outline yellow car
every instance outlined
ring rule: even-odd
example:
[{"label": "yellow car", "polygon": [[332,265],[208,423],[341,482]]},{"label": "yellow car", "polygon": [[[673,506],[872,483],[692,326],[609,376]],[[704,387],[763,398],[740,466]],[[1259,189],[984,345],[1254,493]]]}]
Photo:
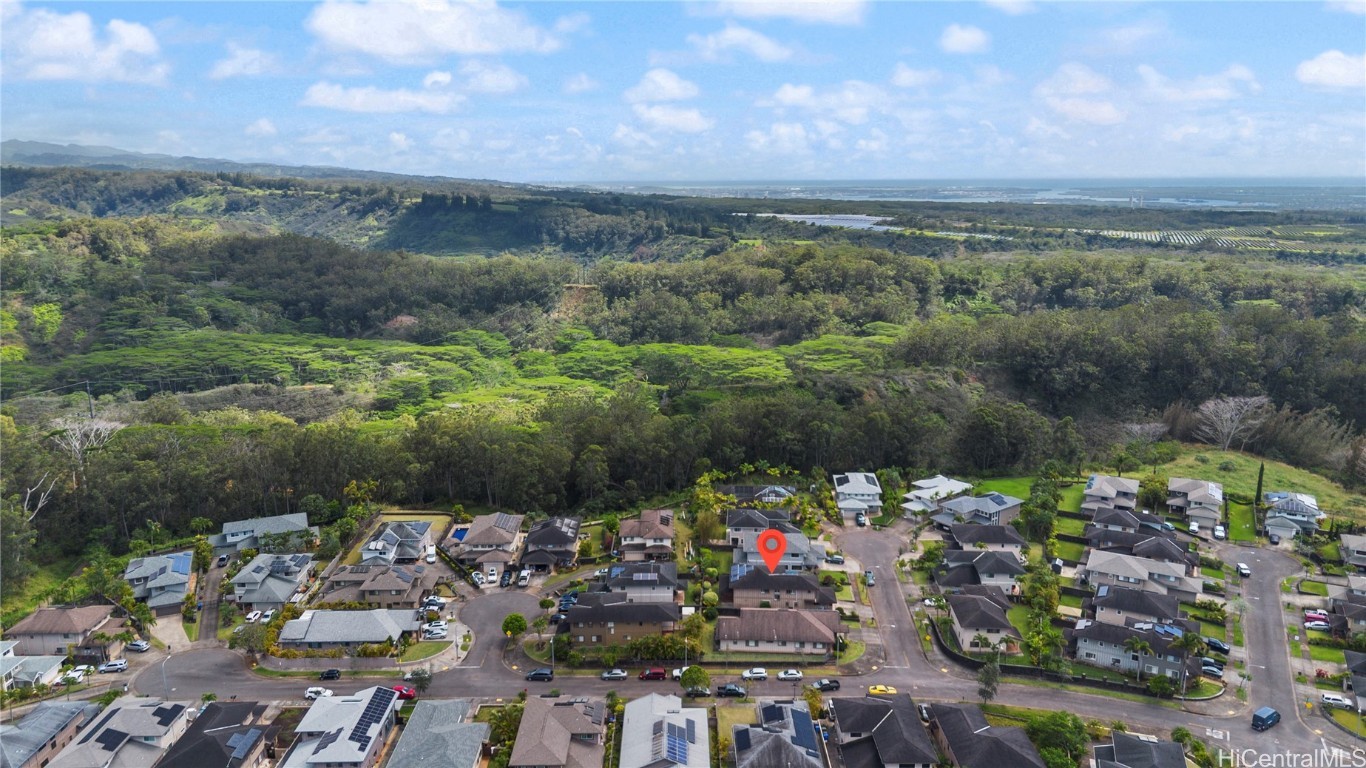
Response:
[{"label": "yellow car", "polygon": [[878,684],[879,685],[873,685],[868,688],[868,693],[871,695],[892,695],[897,693],[897,689],[891,686]]}]

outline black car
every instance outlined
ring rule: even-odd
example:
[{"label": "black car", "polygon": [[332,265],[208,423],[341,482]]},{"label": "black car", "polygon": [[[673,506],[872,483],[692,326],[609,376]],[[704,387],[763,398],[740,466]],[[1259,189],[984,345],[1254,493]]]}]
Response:
[{"label": "black car", "polygon": [[811,688],[824,692],[840,690],[840,682],[836,679],[821,679],[811,684]]},{"label": "black car", "polygon": [[1230,653],[1231,647],[1225,642],[1216,638],[1210,637],[1203,638],[1210,650],[1226,655]]},{"label": "black car", "polygon": [[716,697],[733,697],[744,698],[747,694],[745,688],[733,683],[728,683],[719,687],[716,692]]},{"label": "black car", "polygon": [[693,686],[686,689],[685,696],[689,698],[711,697],[711,691],[705,687],[699,686]]},{"label": "black car", "polygon": [[553,681],[554,677],[553,671],[548,668],[538,668],[532,670],[525,675],[525,680],[530,681]]},{"label": "black car", "polygon": [[557,624],[562,621],[567,617],[565,613],[561,612],[562,613],[557,613],[551,616],[549,622],[552,624]]},{"label": "black car", "polygon": [[508,587],[512,581],[513,575],[512,571],[509,569],[503,571],[501,578],[499,583],[501,587]]},{"label": "black car", "polygon": [[1273,533],[1268,536],[1270,544],[1274,546],[1281,544],[1281,537],[1277,534]]},{"label": "black car", "polygon": [[341,676],[341,673],[339,669],[326,669],[320,675],[320,680],[339,680]]}]

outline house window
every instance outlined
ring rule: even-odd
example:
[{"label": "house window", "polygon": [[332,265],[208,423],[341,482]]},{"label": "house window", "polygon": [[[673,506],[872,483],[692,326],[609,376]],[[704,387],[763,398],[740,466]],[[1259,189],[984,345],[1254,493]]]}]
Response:
[{"label": "house window", "polygon": [[1084,652],[1084,658],[1094,660],[1097,656],[1092,652]]},{"label": "house window", "polygon": [[1112,666],[1116,666],[1116,667],[1120,666],[1121,662],[1121,659],[1117,658],[1113,658],[1111,661]]},{"label": "house window", "polygon": [[745,647],[758,647],[758,642],[754,640],[745,640]]}]

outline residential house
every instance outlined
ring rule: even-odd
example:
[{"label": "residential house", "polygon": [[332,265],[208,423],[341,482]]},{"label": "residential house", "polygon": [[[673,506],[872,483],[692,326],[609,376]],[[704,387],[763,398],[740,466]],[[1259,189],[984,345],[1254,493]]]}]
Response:
[{"label": "residential house", "polygon": [[[1124,625],[1081,619],[1071,631],[1069,642],[1076,662],[1137,675],[1141,662],[1144,679],[1157,675],[1164,675],[1179,682],[1182,678],[1183,661],[1188,668],[1185,679],[1199,675],[1199,657],[1187,658],[1183,651],[1174,647],[1174,642],[1185,630],[1174,625],[1141,623]],[[1151,650],[1141,656],[1125,648],[1130,637],[1148,643]]]},{"label": "residential house", "polygon": [[1112,743],[1108,745],[1098,744],[1094,749],[1094,768],[1186,768],[1188,764],[1186,758],[1183,745],[1175,742],[1161,740],[1149,735],[1131,734],[1121,731],[1111,731]]},{"label": "residential house", "polygon": [[553,517],[534,524],[525,537],[522,553],[518,560],[521,567],[543,572],[556,568],[573,568],[577,562],[581,519],[576,517]]},{"label": "residential house", "polygon": [[525,516],[500,513],[476,516],[460,541],[457,559],[466,566],[483,566],[492,565],[500,568],[512,562],[521,545],[521,526]]},{"label": "residential house", "polygon": [[1352,602],[1340,602],[1329,616],[1330,630],[1336,636],[1345,638],[1366,631],[1366,603]]},{"label": "residential house", "polygon": [[[471,722],[471,703],[466,700],[421,699],[407,716],[405,725],[385,768],[477,768],[481,763],[484,746],[489,737],[490,727],[487,723]],[[532,701],[545,701],[537,697],[527,700],[527,712],[532,706]]]},{"label": "residential house", "polygon": [[1159,561],[1185,565],[1190,573],[1197,573],[1199,555],[1174,540],[1171,536],[1144,531],[1138,532],[1119,531],[1092,527],[1086,531],[1085,538],[1093,549],[1119,553]]},{"label": "residential house", "polygon": [[188,701],[165,701],[155,698],[125,696],[116,699],[88,725],[84,725],[78,738],[71,742],[48,764],[48,768],[86,768],[112,766],[119,768],[151,768],[189,728],[199,702]]},{"label": "residential house", "polygon": [[1277,491],[1264,493],[1264,501],[1268,505],[1265,514],[1265,529],[1268,534],[1275,533],[1287,540],[1301,533],[1311,534],[1318,532],[1321,522],[1328,515],[1319,509],[1317,499],[1312,495],[1294,492]]},{"label": "residential house", "polygon": [[1122,509],[1106,508],[1097,509],[1089,525],[1097,529],[1137,533],[1140,526],[1139,518],[1130,511]]},{"label": "residential house", "polygon": [[395,643],[406,632],[417,631],[420,623],[413,610],[372,609],[357,611],[325,610],[307,610],[297,619],[285,622],[279,634],[278,644],[286,648],[311,649],[325,649],[338,648],[354,650],[366,644]]},{"label": "residential house", "polygon": [[432,545],[432,525],[429,521],[411,520],[387,522],[381,525],[361,550],[361,565],[389,565],[413,563],[422,561],[425,557],[428,547]]},{"label": "residential house", "polygon": [[728,511],[726,521],[728,542],[732,547],[740,545],[743,535],[748,532],[758,533],[771,528],[784,532],[801,532],[798,528],[790,522],[790,511],[785,508],[759,509],[747,508],[736,508]]},{"label": "residential house", "polygon": [[844,517],[851,518],[860,513],[870,516],[877,516],[881,514],[882,502],[882,489],[879,481],[875,474],[866,471],[833,475],[833,491],[836,505]]},{"label": "residential house", "polygon": [[1202,593],[1203,585],[1200,579],[1188,575],[1188,568],[1182,564],[1157,561],[1125,554],[1092,549],[1089,553],[1086,561],[1078,570],[1079,574],[1090,586],[1097,587],[1107,584],[1140,589],[1172,595],[1182,600],[1192,601]]},{"label": "residential house", "polygon": [[[980,652],[997,649],[1006,649],[1017,645],[1022,638],[1018,630],[1008,621],[1007,612],[1011,606],[1008,600],[1001,595],[993,596],[977,594],[953,594],[946,597],[954,634],[960,647],[967,652]],[[984,636],[989,644],[983,648],[979,641],[979,636]]]},{"label": "residential house", "polygon": [[32,687],[40,685],[50,685],[57,681],[67,657],[63,655],[20,656],[15,653],[19,643],[14,640],[0,640],[0,691],[6,691],[18,687]]},{"label": "residential house", "polygon": [[577,646],[620,646],[642,637],[673,632],[680,619],[680,608],[673,603],[655,602],[627,602],[623,595],[611,593],[583,593],[578,603],[570,608],[560,626],[560,632],[569,634]]},{"label": "residential house", "polygon": [[949,527],[950,538],[960,550],[982,550],[1008,553],[1023,561],[1024,557],[1024,549],[1028,546],[1026,541],[1013,526],[1001,525],[954,524]]},{"label": "residential house", "polygon": [[732,763],[738,768],[823,768],[825,761],[818,731],[805,701],[763,703],[756,707],[758,719],[757,725],[744,725],[736,724],[732,726]]},{"label": "residential house", "polygon": [[1182,618],[1179,601],[1174,596],[1138,589],[1108,585],[1100,585],[1094,595],[1083,602],[1083,611],[1099,622],[1119,625],[1132,624],[1137,622],[1159,624],[1176,622]]},{"label": "residential house", "polygon": [[280,768],[331,768],[335,766],[366,768],[376,765],[382,749],[395,725],[397,694],[392,688],[376,686],[361,690],[354,694],[317,698],[296,727],[294,744],[276,766]]},{"label": "residential house", "polygon": [[965,523],[987,525],[1006,525],[1018,516],[1022,500],[1001,493],[993,492],[980,497],[962,496],[942,502],[939,506],[939,511],[930,518],[940,529],[949,530],[954,524]]},{"label": "residential house", "polygon": [[829,700],[830,717],[833,723],[832,739],[844,768],[931,768],[937,764],[937,750],[918,714],[917,707],[908,693],[878,696],[835,698]]},{"label": "residential house", "polygon": [[640,517],[621,521],[619,527],[619,541],[617,548],[625,562],[637,562],[647,560],[674,560],[674,541],[673,510],[663,509],[643,510]]},{"label": "residential house", "polygon": [[931,717],[929,731],[935,744],[953,766],[964,768],[981,768],[985,766],[999,766],[1013,768],[1047,768],[1045,763],[1023,729],[1015,726],[994,726],[989,724],[980,707],[974,704],[955,704],[935,703],[930,705]]},{"label": "residential house", "polygon": [[1014,594],[1018,592],[1017,579],[1025,574],[1026,569],[1017,555],[1007,551],[980,549],[946,550],[943,554],[943,560],[933,573],[934,580],[944,590],[953,590],[968,585],[980,584],[997,588],[1004,594]]},{"label": "residential house", "polygon": [[1366,604],[1366,576],[1359,573],[1348,573],[1346,586],[1332,584],[1328,585],[1329,609],[1335,611],[1343,604]]},{"label": "residential house", "polygon": [[1083,500],[1080,508],[1083,513],[1093,515],[1100,510],[1109,509],[1123,510],[1131,513],[1135,512],[1140,484],[1139,480],[1103,475],[1092,475],[1089,478],[1083,493]]},{"label": "residential house", "polygon": [[13,653],[22,656],[69,656],[81,663],[97,663],[119,655],[123,648],[123,642],[116,639],[105,641],[101,636],[112,636],[123,632],[128,628],[124,620],[113,616],[114,607],[106,605],[90,605],[78,607],[48,607],[40,608],[5,630],[5,638],[19,642]]},{"label": "residential house", "polygon": [[[800,532],[781,533],[786,541],[786,547],[778,561],[776,572],[816,572],[824,562],[826,554],[824,545],[810,540]],[[758,539],[762,531],[742,531],[740,544],[734,549],[733,562],[737,564],[746,564],[756,567],[768,568],[760,552]]]},{"label": "residential house", "polygon": [[679,696],[651,693],[626,704],[621,731],[621,753],[617,768],[710,768],[710,747],[707,709],[697,707],[684,707]]},{"label": "residential house", "polygon": [[[626,603],[642,602],[676,603],[680,586],[677,574],[677,566],[674,562],[644,561],[608,565],[608,574],[604,577],[601,591],[623,596]],[[615,597],[611,602],[619,601]]]},{"label": "residential house", "polygon": [[46,765],[72,741],[81,728],[99,713],[100,705],[82,701],[45,701],[39,703],[21,719],[12,723],[0,724],[0,765],[4,768],[40,768]]},{"label": "residential house", "polygon": [[124,580],[132,587],[134,598],[147,604],[157,616],[180,612],[186,594],[193,594],[196,575],[192,568],[194,552],[187,550],[165,555],[151,555],[130,560],[123,575]]},{"label": "residential house", "polygon": [[1199,523],[1202,528],[1211,528],[1222,520],[1224,501],[1222,484],[1202,480],[1185,478],[1170,478],[1168,484],[1169,497],[1167,503],[1169,510],[1183,514],[1188,521]]},{"label": "residential house", "polygon": [[833,589],[821,585],[816,575],[809,573],[771,573],[764,567],[757,567],[747,564],[738,564],[731,567],[728,584],[731,595],[730,603],[739,608],[762,608],[773,607],[815,609],[829,609],[834,605],[836,597]]},{"label": "residential house", "polygon": [[902,508],[908,516],[923,513],[930,514],[936,512],[943,501],[962,495],[972,490],[972,484],[939,475],[932,477],[913,482],[911,491],[903,495]]},{"label": "residential house", "polygon": [[290,552],[316,547],[320,539],[318,526],[309,526],[305,512],[284,515],[249,519],[224,523],[221,534],[209,537],[216,554],[232,554],[247,549],[252,549],[279,552]]},{"label": "residential house", "polygon": [[1340,534],[1340,548],[1342,557],[1345,563],[1362,573],[1366,573],[1366,535],[1346,534]]},{"label": "residential house", "polygon": [[280,727],[268,725],[263,719],[269,705],[255,702],[215,701],[206,705],[183,736],[168,750],[155,768],[256,768],[267,765],[267,745],[273,741]]},{"label": "residential house", "polygon": [[603,700],[579,698],[564,700],[529,697],[526,701],[513,749],[508,762],[509,768],[601,768],[605,752],[604,725],[607,715],[606,704]]},{"label": "residential house", "polygon": [[1366,710],[1366,702],[1362,701],[1362,694],[1366,693],[1366,653],[1350,650],[1344,650],[1345,662],[1350,680],[1350,686],[1355,695],[1356,708],[1359,713]]},{"label": "residential house", "polygon": [[433,568],[420,563],[409,565],[355,565],[338,567],[323,585],[319,598],[322,603],[361,603],[375,608],[396,609],[416,609],[418,604],[435,586],[436,574]]},{"label": "residential house", "polygon": [[781,608],[740,608],[738,616],[721,616],[716,620],[715,639],[718,650],[723,652],[780,653],[808,657],[825,657],[834,650],[844,632],[837,613],[827,610],[801,610]]},{"label": "residential house", "polygon": [[245,610],[276,610],[291,602],[296,602],[306,590],[312,574],[312,556],[308,554],[260,554],[240,570],[232,579],[233,590],[228,599],[239,604]]},{"label": "residential house", "polygon": [[796,488],[790,486],[776,485],[721,485],[714,488],[717,493],[733,497],[737,506],[745,506],[757,503],[783,505],[793,501],[797,493]]}]

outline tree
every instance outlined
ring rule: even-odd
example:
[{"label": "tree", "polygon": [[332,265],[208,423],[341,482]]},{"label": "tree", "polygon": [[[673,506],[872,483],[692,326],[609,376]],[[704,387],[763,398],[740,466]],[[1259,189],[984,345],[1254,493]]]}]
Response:
[{"label": "tree", "polygon": [[984,705],[996,696],[1001,677],[1000,666],[994,657],[980,669],[977,677],[978,683],[978,695]]},{"label": "tree", "polygon": [[1168,476],[1164,474],[1152,473],[1143,478],[1140,482],[1140,488],[1137,496],[1137,500],[1141,508],[1156,511],[1165,506],[1168,495]]},{"label": "tree", "polygon": [[1196,436],[1217,445],[1223,450],[1228,450],[1234,440],[1240,440],[1240,450],[1272,413],[1270,398],[1263,396],[1250,397],[1225,397],[1208,400],[1199,407],[1200,422],[1195,431]]},{"label": "tree", "polygon": [[206,534],[214,528],[213,521],[205,517],[195,517],[190,520],[189,529],[194,533],[200,535]]},{"label": "tree", "polygon": [[823,716],[824,710],[824,699],[821,691],[813,687],[808,686],[802,690],[802,697],[806,704],[813,718],[817,718]]},{"label": "tree", "polygon": [[1174,687],[1170,678],[1165,675],[1157,675],[1149,680],[1148,687],[1149,692],[1158,697],[1166,697],[1172,695]]},{"label": "tree", "polygon": [[510,637],[515,638],[526,632],[528,625],[525,617],[519,613],[514,613],[506,616],[502,624],[502,630],[505,635]]},{"label": "tree", "polygon": [[549,623],[549,618],[544,613],[536,617],[532,622],[531,626],[534,629],[538,636],[543,634],[547,628]]},{"label": "tree", "polygon": [[207,537],[201,534],[196,536],[193,541],[193,568],[201,573],[206,572],[214,561],[214,549]]},{"label": "tree", "polygon": [[551,598],[547,597],[541,599],[538,604],[540,608],[544,610],[548,610],[556,605],[556,601]]},{"label": "tree", "polygon": [[1172,647],[1183,651],[1182,678],[1182,690],[1184,691],[1188,683],[1186,671],[1191,656],[1203,656],[1208,650],[1207,644],[1199,634],[1192,632],[1186,632],[1172,643]]},{"label": "tree", "polygon": [[1047,749],[1056,749],[1070,759],[1069,765],[1075,767],[1085,754],[1089,742],[1084,722],[1074,713],[1063,711],[1054,711],[1046,715],[1031,719],[1026,726],[1027,735],[1042,754]]},{"label": "tree", "polygon": [[229,641],[229,648],[239,649],[258,654],[263,653],[267,650],[268,630],[266,625],[259,623],[242,624],[241,630],[233,633]]},{"label": "tree", "polygon": [[37,533],[19,503],[17,495],[0,501],[0,574],[4,575],[0,583],[0,595],[9,596],[19,589],[34,571],[31,555],[37,540]]},{"label": "tree", "polygon": [[709,673],[704,668],[694,665],[685,669],[680,678],[680,684],[685,691],[692,688],[710,688],[711,680]]},{"label": "tree", "polygon": [[419,668],[413,670],[408,677],[408,680],[420,695],[425,693],[431,685],[433,677],[432,673],[429,668]]},{"label": "tree", "polygon": [[1125,639],[1124,646],[1125,650],[1130,653],[1138,655],[1137,670],[1137,681],[1141,684],[1144,665],[1144,657],[1151,654],[1152,650],[1151,644],[1140,636],[1132,635]]}]

